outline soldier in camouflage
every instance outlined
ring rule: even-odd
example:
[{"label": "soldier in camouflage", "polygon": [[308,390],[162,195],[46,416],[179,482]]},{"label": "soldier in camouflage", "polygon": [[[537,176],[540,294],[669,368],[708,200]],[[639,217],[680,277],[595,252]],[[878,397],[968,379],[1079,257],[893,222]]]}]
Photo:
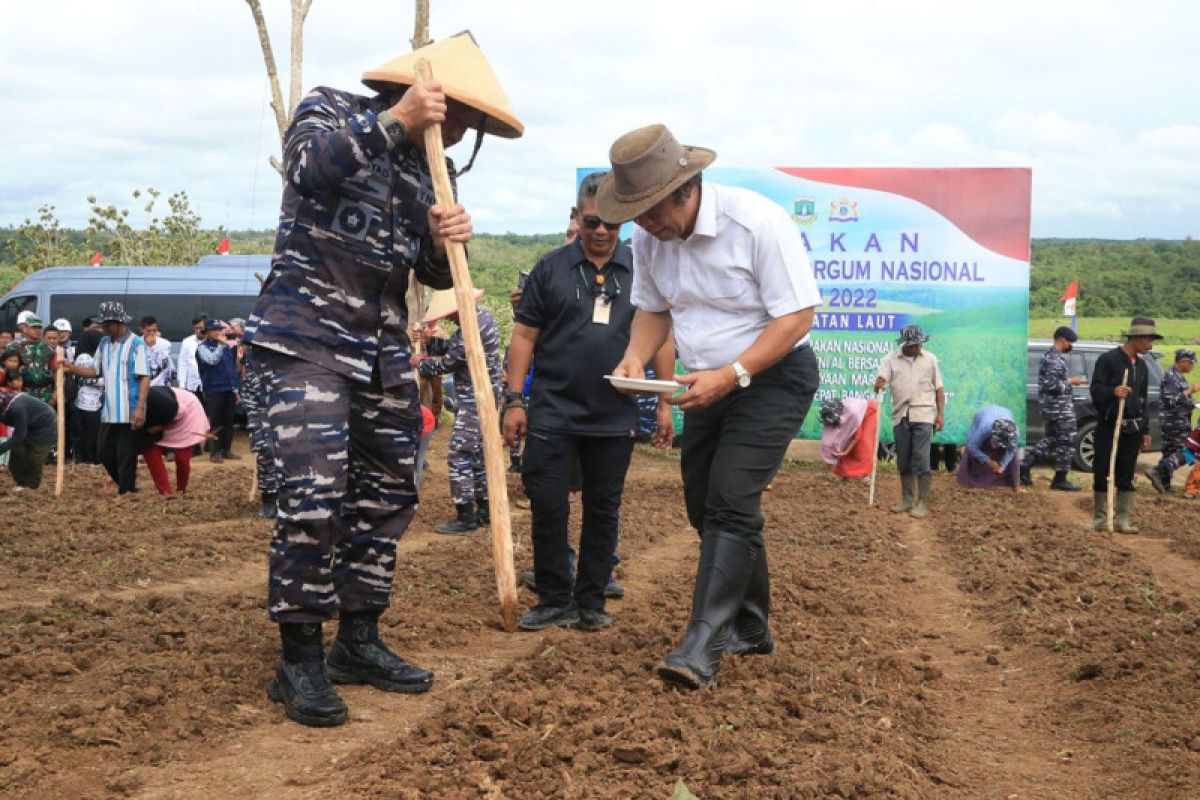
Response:
[{"label": "soldier in camouflage", "polygon": [[267,419],[267,387],[263,380],[263,369],[257,348],[247,348],[242,364],[243,369],[240,396],[247,415],[247,424],[251,448],[255,456],[257,469],[256,478],[260,502],[259,518],[275,519],[277,512],[277,496],[281,480],[279,467],[275,459],[274,448]]},{"label": "soldier in camouflage", "polygon": [[1073,387],[1085,384],[1087,379],[1082,376],[1070,376],[1065,354],[1070,353],[1078,336],[1070,327],[1062,326],[1054,331],[1054,345],[1044,353],[1039,367],[1038,399],[1045,426],[1045,436],[1032,447],[1028,449],[1020,467],[1020,480],[1023,485],[1032,486],[1031,466],[1039,459],[1054,454],[1055,474],[1050,486],[1052,490],[1074,492],[1082,490],[1080,486],[1068,480],[1067,476],[1074,456],[1077,432],[1077,422],[1074,404]]},{"label": "soldier in camouflage", "polygon": [[[489,523],[487,482],[481,431],[473,384],[469,371],[461,325],[450,338],[422,336],[431,358],[420,359],[413,357],[421,377],[448,375],[453,377],[456,402],[455,417],[447,457],[451,494],[457,517],[436,527],[435,532],[463,536]],[[495,318],[487,309],[480,306],[477,310],[477,318],[493,396],[499,407],[504,381],[500,352],[500,334]],[[460,323],[453,291],[435,294],[424,322],[429,325],[445,318]]]},{"label": "soldier in camouflage", "polygon": [[[515,139],[523,130],[473,41],[466,34],[437,42],[365,74],[364,82],[379,93],[371,98],[325,87],[311,91],[298,106],[284,143],[284,193],[272,267],[245,331],[245,341],[253,348],[265,389],[268,426],[280,472],[276,524],[269,556],[269,614],[280,626],[284,657],[266,691],[293,720],[312,726],[336,726],[348,719],[347,707],[331,683],[367,684],[395,692],[426,692],[434,674],[405,662],[380,641],[377,621],[389,602],[398,541],[416,512],[413,468],[421,422],[417,385],[412,367],[405,294],[411,275],[424,284],[443,289],[451,287],[447,242],[466,243],[472,235],[471,218],[461,205],[436,206],[424,145],[424,130],[439,123],[445,146],[456,144],[469,127],[488,132]],[[413,70],[418,57],[428,58],[436,75],[454,75],[453,82],[417,85]],[[338,636],[325,661],[321,624],[338,615]]]},{"label": "soldier in camouflage", "polygon": [[1173,471],[1184,463],[1184,443],[1191,429],[1191,420],[1194,404],[1192,397],[1200,388],[1200,384],[1189,384],[1186,376],[1193,369],[1197,354],[1191,349],[1179,348],[1175,353],[1174,365],[1163,377],[1160,384],[1161,413],[1160,422],[1163,443],[1162,456],[1157,465],[1144,473],[1158,493],[1170,492]]}]

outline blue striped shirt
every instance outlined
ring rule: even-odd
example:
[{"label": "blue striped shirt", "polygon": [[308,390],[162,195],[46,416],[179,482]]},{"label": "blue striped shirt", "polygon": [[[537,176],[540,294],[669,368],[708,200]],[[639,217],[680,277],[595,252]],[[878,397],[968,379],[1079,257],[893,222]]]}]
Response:
[{"label": "blue striped shirt", "polygon": [[104,397],[100,421],[104,423],[127,424],[132,423],[132,410],[136,407],[139,397],[139,377],[150,375],[146,345],[141,337],[128,332],[122,339],[114,341],[105,336],[100,342],[95,355],[95,366],[99,375],[104,381]]}]

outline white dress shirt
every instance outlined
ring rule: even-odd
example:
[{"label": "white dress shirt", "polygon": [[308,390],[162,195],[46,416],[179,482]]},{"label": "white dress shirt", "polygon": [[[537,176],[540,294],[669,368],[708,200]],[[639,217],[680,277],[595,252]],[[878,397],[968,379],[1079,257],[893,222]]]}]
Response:
[{"label": "white dress shirt", "polygon": [[195,335],[190,335],[181,342],[179,355],[178,374],[178,386],[192,392],[198,391],[201,387],[201,383],[196,356],[196,350],[199,342]]},{"label": "white dress shirt", "polygon": [[634,275],[631,300],[637,308],[651,312],[670,311],[680,358],[687,370],[715,369],[730,364],[739,357],[775,318],[822,304],[805,246],[794,223],[779,205],[750,190],[703,183],[698,213],[691,236],[662,243],[639,227],[633,233]]}]

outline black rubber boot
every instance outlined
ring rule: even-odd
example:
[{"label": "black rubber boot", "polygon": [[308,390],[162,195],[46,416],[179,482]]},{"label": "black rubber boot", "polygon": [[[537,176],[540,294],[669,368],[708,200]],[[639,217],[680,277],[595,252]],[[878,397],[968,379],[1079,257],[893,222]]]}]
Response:
[{"label": "black rubber boot", "polygon": [[463,535],[473,532],[478,529],[477,518],[475,511],[474,503],[468,502],[455,505],[457,513],[456,519],[436,526],[434,530],[438,533],[456,535]]},{"label": "black rubber boot", "polygon": [[432,672],[409,664],[388,649],[378,637],[378,619],[381,611],[342,612],[338,633],[327,660],[328,674],[335,684],[368,684],[383,690],[402,693],[423,693],[433,685],[434,676]]},{"label": "black rubber boot", "polygon": [[722,531],[708,531],[703,535],[695,585],[691,618],[681,646],[664,658],[657,668],[658,675],[668,682],[694,689],[714,683],[731,625],[743,603],[747,585],[759,548],[744,537]]},{"label": "black rubber boot", "polygon": [[348,719],[348,709],[329,680],[323,659],[321,625],[316,623],[281,623],[279,627],[283,646],[283,659],[274,677],[267,682],[266,689],[269,698],[284,705],[286,715],[294,721],[313,727],[329,727],[343,724]]},{"label": "black rubber boot", "polygon": [[1020,468],[1020,484],[1027,487],[1031,487],[1034,485],[1031,473],[1031,467],[1021,463]]},{"label": "black rubber boot", "polygon": [[724,652],[738,655],[771,654],[774,650],[774,643],[769,629],[768,620],[770,609],[770,597],[769,574],[765,548],[760,550],[752,568],[742,606],[736,616]]},{"label": "black rubber boot", "polygon": [[263,519],[275,519],[277,515],[277,495],[273,492],[265,492],[260,495],[260,509],[257,515]]},{"label": "black rubber boot", "polygon": [[1073,483],[1068,480],[1066,471],[1056,471],[1050,486],[1051,490],[1071,492],[1077,492],[1081,491],[1081,487],[1077,484]]}]

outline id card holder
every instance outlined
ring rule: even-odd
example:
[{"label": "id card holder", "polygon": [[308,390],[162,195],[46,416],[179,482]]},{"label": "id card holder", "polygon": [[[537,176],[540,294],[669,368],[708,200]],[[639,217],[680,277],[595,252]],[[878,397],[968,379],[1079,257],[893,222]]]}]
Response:
[{"label": "id card holder", "polygon": [[595,297],[592,322],[596,324],[606,325],[610,324],[611,304],[605,295],[601,294]]}]

